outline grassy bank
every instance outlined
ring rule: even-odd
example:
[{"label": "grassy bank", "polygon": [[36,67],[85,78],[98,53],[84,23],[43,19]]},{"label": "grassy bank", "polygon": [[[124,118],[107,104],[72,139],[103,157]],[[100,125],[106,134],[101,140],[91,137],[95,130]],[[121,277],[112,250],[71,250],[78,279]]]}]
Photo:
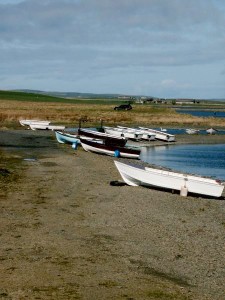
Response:
[{"label": "grassy bank", "polygon": [[165,105],[149,105],[133,104],[133,109],[130,111],[114,111],[114,106],[118,103],[118,99],[114,101],[112,100],[88,100],[66,99],[34,94],[20,93],[0,92],[0,128],[15,128],[19,126],[18,119],[46,119],[56,123],[64,124],[67,126],[71,126],[75,127],[79,124],[79,119],[84,118],[88,120],[86,126],[98,126],[101,119],[107,125],[123,124],[136,126],[139,125],[174,126],[185,127],[189,126],[202,127],[225,127],[225,120],[217,118],[202,118],[189,115],[179,114],[173,109]]}]

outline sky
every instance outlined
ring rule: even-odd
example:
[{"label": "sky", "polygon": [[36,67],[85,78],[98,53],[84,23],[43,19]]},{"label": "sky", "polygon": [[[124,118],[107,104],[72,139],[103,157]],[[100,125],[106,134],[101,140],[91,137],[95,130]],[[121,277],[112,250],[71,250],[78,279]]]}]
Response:
[{"label": "sky", "polygon": [[96,93],[111,93],[131,95],[140,95],[170,98],[225,99],[225,0],[220,0],[0,0],[0,90],[25,89],[65,92]]}]

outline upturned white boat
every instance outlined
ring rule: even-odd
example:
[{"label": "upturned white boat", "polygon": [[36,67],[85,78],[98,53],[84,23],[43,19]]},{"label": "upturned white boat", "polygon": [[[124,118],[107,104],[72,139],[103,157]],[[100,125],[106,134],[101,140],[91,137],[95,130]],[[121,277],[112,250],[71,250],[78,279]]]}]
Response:
[{"label": "upturned white boat", "polygon": [[139,186],[156,187],[165,189],[176,190],[180,191],[185,188],[187,192],[210,196],[215,197],[221,197],[224,188],[224,184],[214,179],[180,173],[164,170],[146,167],[139,166],[135,166],[115,161],[114,160],[114,162],[120,174],[123,179],[128,185],[135,186]]},{"label": "upturned white boat", "polygon": [[186,128],[186,133],[189,134],[198,134],[200,130],[196,129],[188,128],[187,130]]},{"label": "upturned white boat", "polygon": [[207,134],[216,134],[217,130],[213,128],[210,128],[206,130]]},{"label": "upturned white boat", "polygon": [[175,135],[169,134],[165,132],[160,131],[149,128],[141,127],[139,127],[140,129],[146,131],[144,132],[149,132],[151,134],[155,134],[155,138],[158,140],[166,141],[167,142],[174,142],[175,140]]},{"label": "upturned white boat", "polygon": [[57,125],[50,125],[40,124],[32,123],[28,126],[33,130],[64,130],[65,128],[65,126]]},{"label": "upturned white boat", "polygon": [[29,126],[31,124],[36,124],[45,125],[49,125],[50,123],[50,121],[44,120],[34,120],[36,119],[30,120],[25,119],[23,120],[19,120],[20,124],[23,126]]}]

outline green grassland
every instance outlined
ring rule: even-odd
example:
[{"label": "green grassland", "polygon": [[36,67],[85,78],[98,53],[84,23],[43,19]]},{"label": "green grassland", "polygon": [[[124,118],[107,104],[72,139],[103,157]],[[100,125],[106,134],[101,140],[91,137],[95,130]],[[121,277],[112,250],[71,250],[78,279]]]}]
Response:
[{"label": "green grassland", "polygon": [[78,123],[81,118],[86,118],[89,122],[89,126],[99,124],[100,120],[103,120],[105,125],[128,125],[136,126],[145,125],[151,126],[155,125],[160,126],[168,126],[179,127],[183,126],[208,127],[225,127],[225,119],[212,117],[208,118],[196,117],[189,115],[180,114],[176,112],[177,108],[197,109],[225,110],[225,102],[207,101],[202,101],[199,103],[191,104],[173,105],[172,102],[152,104],[147,104],[135,103],[135,99],[130,101],[132,105],[133,109],[129,111],[115,111],[114,107],[120,104],[129,102],[128,100],[113,98],[95,98],[94,96],[90,98],[74,98],[60,97],[39,93],[15,91],[0,91],[0,128],[12,128],[19,127],[18,119],[46,119],[52,122],[64,124],[68,126]]}]

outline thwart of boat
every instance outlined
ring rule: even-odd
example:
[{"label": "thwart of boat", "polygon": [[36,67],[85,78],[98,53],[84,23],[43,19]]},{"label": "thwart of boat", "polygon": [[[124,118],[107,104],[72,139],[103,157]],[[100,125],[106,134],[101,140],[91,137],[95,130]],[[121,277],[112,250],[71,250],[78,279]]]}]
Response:
[{"label": "thwart of boat", "polygon": [[216,180],[209,178],[170,171],[147,167],[139,166],[135,166],[117,161],[114,162],[120,174],[123,179],[128,185],[135,186],[141,186],[154,187],[173,190],[177,190],[181,192],[184,188],[188,192],[203,195],[214,197],[221,197],[222,193],[224,189],[224,184]]}]

